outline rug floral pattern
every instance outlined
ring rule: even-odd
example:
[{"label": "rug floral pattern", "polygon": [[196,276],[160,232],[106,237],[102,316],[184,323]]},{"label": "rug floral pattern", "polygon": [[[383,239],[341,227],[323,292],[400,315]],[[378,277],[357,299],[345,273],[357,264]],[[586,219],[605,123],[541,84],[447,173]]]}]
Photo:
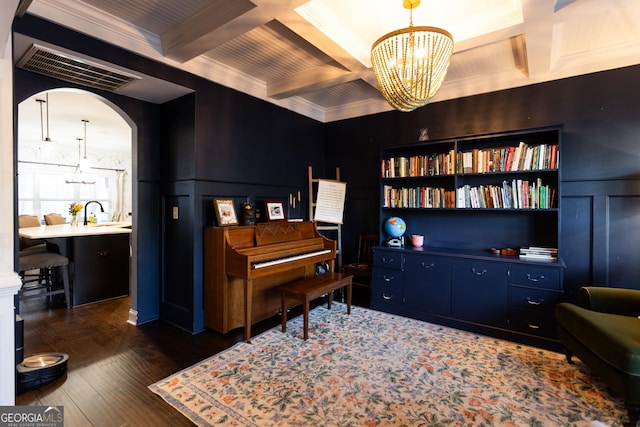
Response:
[{"label": "rug floral pattern", "polygon": [[595,420],[610,426],[622,426],[626,418],[623,402],[611,396],[577,358],[575,366],[568,364],[563,355],[454,329],[357,307],[347,316],[344,304],[335,303],[331,311],[319,306],[310,313],[309,340],[302,340],[302,316],[289,321],[286,334],[277,327],[253,338],[251,344],[242,343],[148,387],[198,425],[249,426],[584,426]]}]

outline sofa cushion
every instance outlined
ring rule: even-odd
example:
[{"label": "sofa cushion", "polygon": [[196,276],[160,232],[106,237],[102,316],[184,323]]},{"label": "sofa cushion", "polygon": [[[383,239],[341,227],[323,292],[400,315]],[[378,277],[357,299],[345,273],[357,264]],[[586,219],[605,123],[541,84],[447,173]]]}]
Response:
[{"label": "sofa cushion", "polygon": [[640,321],[637,317],[618,315],[593,311],[568,303],[561,303],[556,306],[556,317],[559,324],[594,353],[606,362],[624,372],[635,375],[640,375]]}]

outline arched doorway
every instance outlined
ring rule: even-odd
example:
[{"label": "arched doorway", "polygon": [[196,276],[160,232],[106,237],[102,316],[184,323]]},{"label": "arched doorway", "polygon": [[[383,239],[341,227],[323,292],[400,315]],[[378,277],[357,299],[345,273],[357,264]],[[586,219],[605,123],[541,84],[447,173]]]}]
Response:
[{"label": "arched doorway", "polygon": [[[17,214],[27,213],[42,218],[45,214],[56,212],[68,217],[68,207],[71,202],[101,201],[105,209],[104,213],[95,211],[99,223],[120,222],[130,222],[134,204],[133,179],[134,173],[132,160],[137,142],[137,126],[125,112],[108,100],[88,91],[68,88],[58,88],[34,94],[18,104],[17,161]],[[87,157],[91,164],[89,175],[93,184],[80,184],[74,177],[82,157]],[[135,313],[137,285],[136,274],[131,274],[130,290],[132,306],[131,312]],[[136,266],[136,249],[132,248],[132,266]],[[129,321],[135,324],[135,318],[130,317]],[[132,246],[136,239],[131,238]]]}]

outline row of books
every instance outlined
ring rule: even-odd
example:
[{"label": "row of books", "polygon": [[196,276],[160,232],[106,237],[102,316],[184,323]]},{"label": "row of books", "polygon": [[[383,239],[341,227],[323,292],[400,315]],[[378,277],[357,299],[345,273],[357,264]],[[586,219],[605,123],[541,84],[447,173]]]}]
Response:
[{"label": "row of books", "polygon": [[397,188],[387,185],[383,186],[383,206],[389,208],[471,208],[516,209],[545,209],[552,208],[555,203],[555,188],[545,184],[539,179],[535,181],[513,179],[511,182],[503,181],[502,185],[483,185],[472,187],[468,185],[459,188],[455,191],[432,187],[405,187]]},{"label": "row of books", "polygon": [[455,208],[455,192],[452,190],[445,190],[444,188],[426,187],[396,188],[386,185],[383,188],[383,206],[391,208]]},{"label": "row of books", "polygon": [[497,172],[520,171],[551,169],[558,168],[558,154],[557,145],[542,144],[534,146],[529,146],[524,142],[520,142],[517,147],[513,146],[509,147],[485,149],[475,149],[470,151],[462,152],[462,168],[461,173],[476,173]]},{"label": "row of books", "polygon": [[521,141],[518,146],[484,149],[477,149],[457,153],[453,150],[443,153],[435,153],[427,155],[403,156],[381,160],[381,178],[387,178],[432,176],[471,173],[503,172],[554,169],[558,167],[559,161],[558,145],[554,144],[541,144],[534,146],[530,146]]},{"label": "row of books", "polygon": [[556,260],[558,256],[558,252],[557,248],[547,247],[540,247],[531,246],[520,248],[519,257],[523,259],[542,260]]},{"label": "row of books", "polygon": [[541,179],[531,182],[527,180],[514,179],[511,182],[503,181],[501,186],[496,185],[492,185],[472,187],[468,185],[458,188],[456,196],[457,200],[457,207],[462,208],[491,208],[514,209],[542,209],[553,208],[555,201],[555,188],[543,184]]},{"label": "row of books", "polygon": [[433,153],[429,155],[418,155],[406,157],[395,157],[388,159],[383,159],[381,165],[381,177],[386,178],[449,175],[456,173],[456,161],[457,157],[455,151],[453,150],[445,153]]}]

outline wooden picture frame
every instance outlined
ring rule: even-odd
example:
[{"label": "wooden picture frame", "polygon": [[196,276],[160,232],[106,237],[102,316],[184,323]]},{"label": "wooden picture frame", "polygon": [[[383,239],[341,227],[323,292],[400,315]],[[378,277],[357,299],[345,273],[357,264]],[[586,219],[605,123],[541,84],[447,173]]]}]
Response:
[{"label": "wooden picture frame", "polygon": [[217,221],[219,226],[223,226],[238,225],[238,221],[234,203],[233,199],[226,199],[218,198],[213,200]]},{"label": "wooden picture frame", "polygon": [[267,221],[286,221],[286,215],[285,204],[284,200],[265,200],[264,203]]}]

